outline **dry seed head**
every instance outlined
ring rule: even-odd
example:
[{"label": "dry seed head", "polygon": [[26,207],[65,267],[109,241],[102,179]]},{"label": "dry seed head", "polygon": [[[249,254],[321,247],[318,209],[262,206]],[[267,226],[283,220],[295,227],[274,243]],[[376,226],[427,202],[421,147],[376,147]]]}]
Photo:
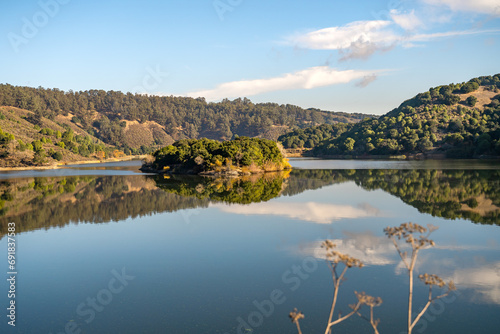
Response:
[{"label": "dry seed head", "polygon": [[360,260],[343,253],[336,251],[332,250],[332,251],[326,253],[326,256],[329,261],[335,264],[342,263],[344,263],[347,267],[351,268],[352,267],[357,267],[362,268],[363,264]]},{"label": "dry seed head", "polygon": [[361,304],[364,304],[371,307],[376,307],[381,305],[382,303],[382,299],[379,297],[375,297],[368,295],[364,292],[359,293],[356,291],[355,290],[355,294],[358,300]]},{"label": "dry seed head", "polygon": [[[425,233],[429,230],[428,229],[418,224],[410,222],[406,223],[404,223],[397,227],[388,227],[384,229],[385,234],[389,237],[397,237],[398,239],[405,238],[412,235],[414,233]],[[429,231],[434,230],[437,228],[431,225],[430,226]]]},{"label": "dry seed head", "polygon": [[297,308],[296,308],[291,312],[289,313],[289,317],[290,317],[292,322],[295,323],[299,320],[304,318],[305,317],[303,313],[297,310]]},{"label": "dry seed head", "polygon": [[445,286],[446,285],[444,281],[439,276],[432,274],[428,274],[426,273],[422,275],[419,275],[419,279],[423,281],[426,285],[435,285],[441,288]]},{"label": "dry seed head", "polygon": [[337,246],[330,240],[324,240],[326,241],[322,242],[321,247],[326,249],[327,250],[335,248]]}]

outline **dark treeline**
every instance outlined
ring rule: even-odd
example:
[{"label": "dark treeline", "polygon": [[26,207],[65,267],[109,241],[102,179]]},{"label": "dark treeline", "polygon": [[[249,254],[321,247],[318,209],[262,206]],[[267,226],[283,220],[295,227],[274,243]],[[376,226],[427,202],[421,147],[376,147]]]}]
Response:
[{"label": "dark treeline", "polygon": [[126,93],[115,91],[93,90],[75,92],[52,89],[23,87],[0,84],[0,106],[11,106],[34,111],[34,122],[42,117],[53,120],[56,115],[74,114],[73,121],[81,125],[83,129],[107,143],[121,148],[126,147],[124,135],[125,120],[142,122],[151,121],[156,122],[165,128],[165,132],[175,139],[191,138],[229,139],[236,135],[253,137],[259,136],[274,140],[287,129],[301,128],[324,123],[349,122],[358,121],[367,115],[328,112],[315,109],[305,109],[289,104],[264,103],[254,104],[248,99],[239,98],[232,101],[225,99],[218,103],[207,103],[204,98],[196,98],[146,95]]}]

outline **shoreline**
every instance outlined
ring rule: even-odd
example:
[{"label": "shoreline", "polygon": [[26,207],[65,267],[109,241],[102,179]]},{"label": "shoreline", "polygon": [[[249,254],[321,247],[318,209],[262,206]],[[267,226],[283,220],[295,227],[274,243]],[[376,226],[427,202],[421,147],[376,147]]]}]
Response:
[{"label": "shoreline", "polygon": [[267,173],[282,172],[293,169],[291,166],[286,168],[278,169],[273,169],[269,170],[263,169],[244,171],[240,168],[230,169],[216,169],[197,172],[193,169],[184,169],[179,165],[175,165],[165,166],[164,169],[155,169],[150,165],[144,163],[139,170],[144,173],[151,173],[159,175],[169,174],[172,175],[192,175],[214,177],[236,177]]},{"label": "shoreline", "polygon": [[37,170],[47,170],[60,169],[65,168],[70,165],[96,164],[100,164],[112,162],[116,162],[136,160],[142,160],[149,155],[135,155],[133,156],[128,156],[120,158],[111,158],[103,160],[90,160],[76,161],[58,162],[60,163],[44,166],[37,166],[15,167],[0,167],[0,172],[9,171]]},{"label": "shoreline", "polygon": [[392,161],[396,160],[403,161],[413,161],[418,160],[422,161],[427,160],[438,160],[442,161],[451,160],[476,160],[480,161],[495,160],[500,160],[500,156],[489,156],[485,155],[477,157],[469,158],[449,158],[444,156],[444,154],[428,154],[418,153],[420,154],[402,155],[335,155],[320,155],[316,156],[310,155],[300,155],[286,156],[289,158],[309,158],[331,160],[379,160]]}]

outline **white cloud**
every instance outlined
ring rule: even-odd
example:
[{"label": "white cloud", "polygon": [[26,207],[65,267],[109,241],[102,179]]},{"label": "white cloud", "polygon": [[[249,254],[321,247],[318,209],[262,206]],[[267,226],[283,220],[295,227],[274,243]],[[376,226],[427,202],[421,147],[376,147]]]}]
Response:
[{"label": "white cloud", "polygon": [[441,0],[423,0],[425,3],[433,5],[440,5],[448,7],[453,11],[460,11],[482,13],[491,15],[496,16],[500,16],[500,4],[498,0]]},{"label": "white cloud", "polygon": [[410,37],[408,41],[418,42],[422,42],[445,38],[462,36],[482,34],[492,33],[496,33],[500,32],[500,29],[492,29],[488,30],[473,30],[457,31],[443,32],[439,33],[423,34],[416,34]]},{"label": "white cloud", "polygon": [[325,50],[348,48],[352,43],[361,39],[368,42],[377,43],[393,42],[395,36],[389,31],[383,30],[392,23],[389,21],[378,20],[376,21],[358,21],[350,23],[344,26],[326,28],[299,35],[293,36],[288,40],[297,46],[310,49]]},{"label": "white cloud", "polygon": [[341,71],[325,66],[318,66],[272,78],[247,80],[229,82],[218,85],[217,88],[187,93],[186,95],[192,97],[204,97],[210,101],[218,100],[224,98],[229,98],[246,97],[263,93],[281,90],[304,89],[309,89],[336,84],[347,83],[354,80],[361,79],[367,76],[372,76],[381,71],[369,71],[347,70]]},{"label": "white cloud", "polygon": [[398,25],[405,30],[412,31],[419,27],[423,26],[423,24],[421,20],[415,15],[415,11],[413,10],[409,13],[400,13],[396,10],[394,9],[390,11],[391,19]]},{"label": "white cloud", "polygon": [[367,58],[377,51],[382,50],[389,50],[400,39],[395,33],[386,28],[393,23],[390,21],[377,20],[375,21],[356,21],[343,26],[332,27],[293,36],[288,38],[287,42],[301,48],[320,50],[339,50],[343,51],[343,59],[354,58]]},{"label": "white cloud", "polygon": [[[357,21],[344,26],[327,28],[288,38],[288,43],[292,43],[299,47],[320,50],[338,50],[341,57],[340,60],[344,60],[353,58],[366,59],[378,51],[388,51],[399,44],[405,47],[411,47],[420,46],[415,42],[428,42],[439,39],[471,35],[475,35],[491,33],[498,33],[500,29],[480,30],[475,29],[469,30],[453,31],[425,34],[408,34],[408,32],[420,26],[421,22],[416,16],[413,11],[408,14],[400,14],[396,11],[391,12],[394,23],[390,21]],[[401,33],[391,27],[395,23],[407,30],[407,33]]]},{"label": "white cloud", "polygon": [[311,202],[301,203],[268,202],[264,203],[255,203],[243,206],[231,206],[219,204],[211,205],[225,212],[246,215],[270,215],[287,217],[304,221],[322,224],[328,224],[334,221],[342,219],[349,219],[366,217],[381,216],[381,212],[377,209],[365,204],[356,207],[347,205],[337,205]]}]

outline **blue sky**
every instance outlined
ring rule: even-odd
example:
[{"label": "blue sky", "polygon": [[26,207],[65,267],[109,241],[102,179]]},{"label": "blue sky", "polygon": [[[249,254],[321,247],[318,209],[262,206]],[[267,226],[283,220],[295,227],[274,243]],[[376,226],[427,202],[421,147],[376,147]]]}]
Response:
[{"label": "blue sky", "polygon": [[496,0],[391,0],[387,1],[287,0],[166,0],[162,1],[18,0],[3,3],[0,15],[0,82],[16,85],[78,90],[99,89],[164,95],[203,96],[210,102],[225,98],[247,97],[256,102],[272,102],[319,108],[326,110],[382,114],[398,106],[403,100],[436,85],[466,81],[473,77],[499,73],[500,35],[500,2]]}]

